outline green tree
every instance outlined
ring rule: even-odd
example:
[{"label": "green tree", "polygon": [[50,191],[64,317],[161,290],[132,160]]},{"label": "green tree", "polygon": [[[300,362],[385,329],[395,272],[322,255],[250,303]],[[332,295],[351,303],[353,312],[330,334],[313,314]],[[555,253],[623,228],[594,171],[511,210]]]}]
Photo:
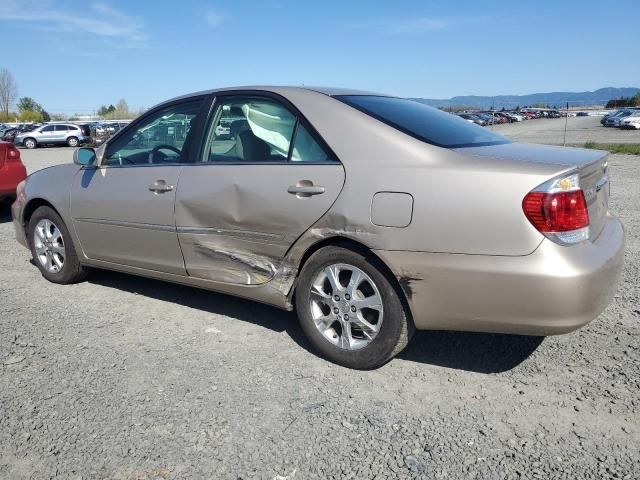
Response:
[{"label": "green tree", "polygon": [[41,105],[36,102],[33,98],[29,97],[23,97],[18,100],[17,107],[19,112],[29,111],[34,112],[40,112],[42,109]]},{"label": "green tree", "polygon": [[15,122],[17,121],[19,116],[18,113],[14,112],[8,112],[0,111],[0,122],[4,123],[5,122]]},{"label": "green tree", "polygon": [[42,113],[34,111],[25,110],[25,111],[20,112],[20,120],[23,122],[39,122],[43,121],[43,118]]}]

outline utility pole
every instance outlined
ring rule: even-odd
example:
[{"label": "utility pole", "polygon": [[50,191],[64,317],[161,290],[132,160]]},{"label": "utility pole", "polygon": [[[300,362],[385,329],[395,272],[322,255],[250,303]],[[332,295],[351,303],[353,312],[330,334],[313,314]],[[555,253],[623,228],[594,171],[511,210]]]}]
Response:
[{"label": "utility pole", "polygon": [[566,105],[566,109],[565,122],[564,131],[563,146],[566,146],[566,138],[567,126],[569,114],[569,103],[567,100]]}]

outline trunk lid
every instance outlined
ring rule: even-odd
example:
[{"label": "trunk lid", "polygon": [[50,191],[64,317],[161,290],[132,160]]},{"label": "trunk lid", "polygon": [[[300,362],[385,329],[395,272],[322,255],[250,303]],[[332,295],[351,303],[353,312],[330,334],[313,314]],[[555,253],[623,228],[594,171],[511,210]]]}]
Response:
[{"label": "trunk lid", "polygon": [[461,153],[483,157],[506,159],[517,161],[554,165],[558,167],[557,176],[574,168],[580,173],[580,185],[584,193],[589,213],[589,239],[593,241],[597,238],[603,228],[608,210],[608,205],[610,188],[608,174],[608,152],[597,150],[517,143],[478,147],[470,147],[455,149]]}]

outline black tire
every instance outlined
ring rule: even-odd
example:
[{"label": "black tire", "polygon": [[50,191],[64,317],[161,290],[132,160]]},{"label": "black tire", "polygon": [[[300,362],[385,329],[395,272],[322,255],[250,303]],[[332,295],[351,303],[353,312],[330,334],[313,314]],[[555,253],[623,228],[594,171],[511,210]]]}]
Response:
[{"label": "black tire", "polygon": [[79,146],[79,141],[77,137],[72,137],[74,136],[67,138],[67,145],[70,147],[75,147]]},{"label": "black tire", "polygon": [[[332,362],[350,368],[364,370],[374,369],[384,364],[404,349],[413,335],[415,329],[401,297],[401,292],[394,287],[393,279],[388,277],[379,259],[371,254],[364,254],[342,247],[328,246],[320,249],[311,256],[305,264],[298,279],[295,295],[295,307],[303,330],[310,342],[320,355]],[[315,278],[324,268],[336,264],[345,264],[357,267],[372,279],[381,295],[384,315],[376,336],[365,346],[356,350],[343,349],[329,341],[317,328],[313,318],[310,306],[311,290]]]},{"label": "black tire", "polygon": [[[84,279],[87,273],[80,263],[68,230],[63,220],[52,208],[45,206],[41,206],[35,210],[29,221],[28,230],[28,236],[29,244],[35,265],[38,267],[43,277],[53,283],[64,284],[69,284],[76,283]],[[64,250],[64,261],[61,269],[55,272],[49,271],[41,262],[36,251],[36,227],[40,221],[46,219],[53,223],[60,233],[62,238]]]},{"label": "black tire", "polygon": [[29,149],[32,149],[37,148],[38,145],[36,140],[30,137],[28,138],[26,138],[23,142],[23,146],[24,146]]}]

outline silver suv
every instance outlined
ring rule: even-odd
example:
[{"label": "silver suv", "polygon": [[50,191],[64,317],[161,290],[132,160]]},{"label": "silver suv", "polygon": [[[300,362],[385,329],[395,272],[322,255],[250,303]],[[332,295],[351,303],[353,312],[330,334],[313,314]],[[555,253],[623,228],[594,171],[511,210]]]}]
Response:
[{"label": "silver suv", "polygon": [[83,132],[79,126],[71,124],[50,124],[39,127],[32,131],[23,133],[16,136],[14,143],[25,147],[31,149],[38,147],[40,145],[59,144],[64,144],[72,147],[76,147],[86,142],[88,138],[84,136]]}]

